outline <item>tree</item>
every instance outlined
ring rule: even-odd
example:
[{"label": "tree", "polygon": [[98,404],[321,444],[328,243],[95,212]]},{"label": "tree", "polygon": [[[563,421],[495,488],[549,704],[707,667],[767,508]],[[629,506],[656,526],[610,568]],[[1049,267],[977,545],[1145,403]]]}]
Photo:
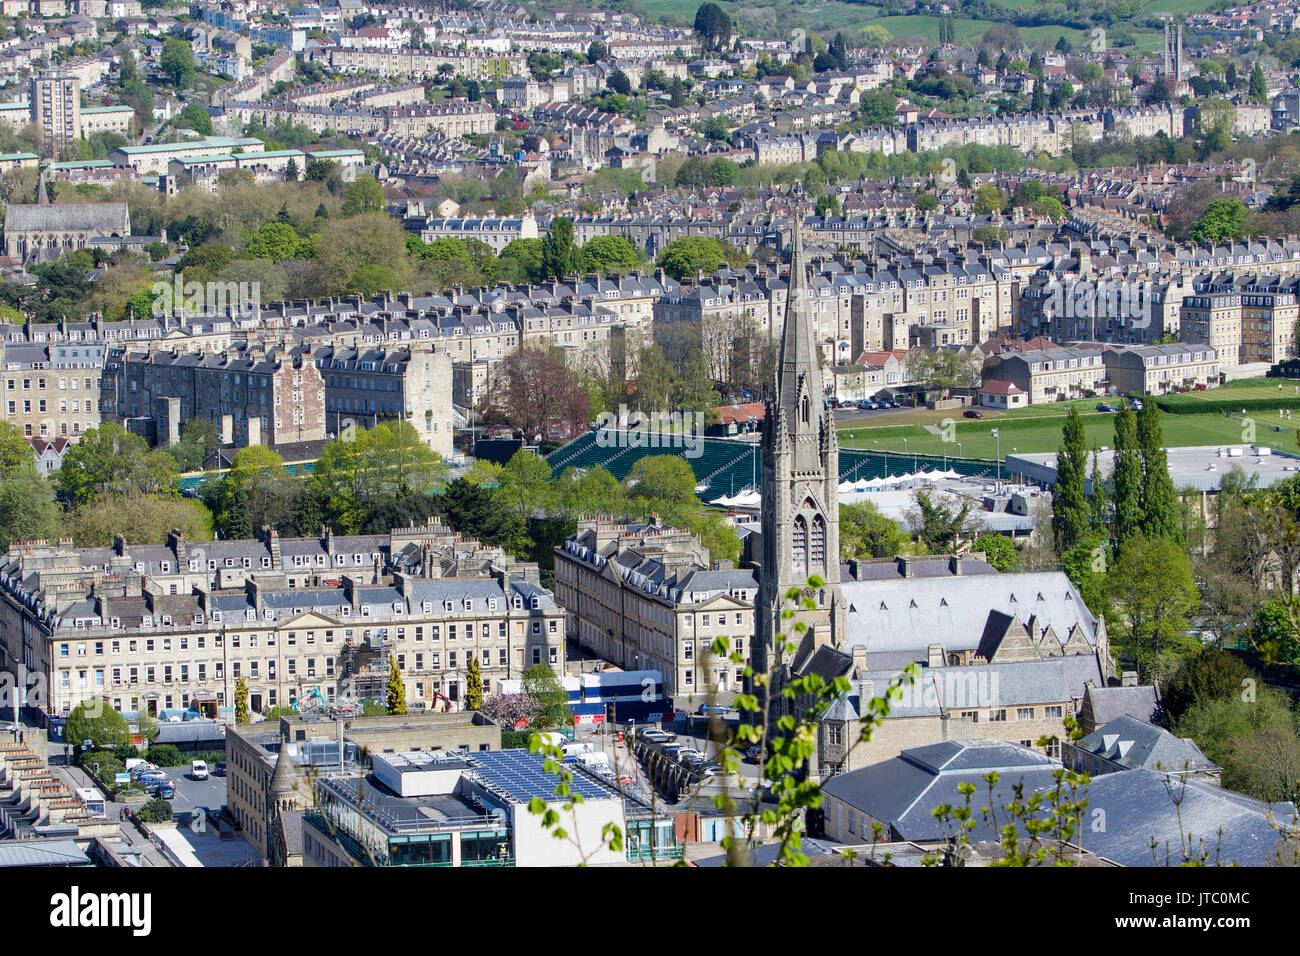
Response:
[{"label": "tree", "polygon": [[626,96],[631,94],[632,90],[632,84],[627,74],[620,70],[615,70],[607,79],[606,84],[608,89],[618,94]]},{"label": "tree", "polygon": [[1126,544],[1109,578],[1113,597],[1127,625],[1127,648],[1137,657],[1140,669],[1146,672],[1155,657],[1177,645],[1185,634],[1190,613],[1196,608],[1199,596],[1186,552],[1175,542],[1167,538],[1148,539],[1136,536]]},{"label": "tree", "polygon": [[1258,60],[1250,76],[1249,85],[1249,93],[1250,99],[1257,103],[1263,104],[1268,101],[1268,91],[1266,79]]},{"label": "tree", "polygon": [[649,455],[641,458],[633,465],[624,481],[624,486],[629,496],[663,502],[676,506],[687,506],[699,503],[694,490],[697,482],[692,469],[685,459],[674,455]]},{"label": "tree", "polygon": [[246,680],[242,676],[236,681],[235,694],[235,724],[246,724],[250,722],[248,691]]},{"label": "tree", "polygon": [[187,541],[198,542],[212,540],[212,518],[206,507],[198,501],[173,494],[153,495],[104,493],[84,502],[65,515],[61,533],[79,547],[106,547],[112,545],[116,534],[120,534],[134,545],[164,544],[170,530],[179,528]]},{"label": "tree", "polygon": [[1046,109],[1048,100],[1043,81],[1041,77],[1035,80],[1032,90],[1030,108],[1032,112],[1041,113]]},{"label": "tree", "polygon": [[582,247],[581,254],[584,271],[616,275],[633,271],[641,265],[641,259],[632,243],[620,236],[596,236]]},{"label": "tree", "polygon": [[372,174],[366,173],[359,176],[345,188],[342,209],[343,215],[350,216],[362,213],[386,211],[387,202],[383,188]]},{"label": "tree", "polygon": [[150,494],[175,492],[176,464],[172,457],[161,451],[150,451],[144,439],[128,432],[118,424],[107,423],[84,432],[79,441],[67,452],[57,477],[57,486],[75,502],[85,502],[94,495],[108,492]]},{"label": "tree", "polygon": [[1296,663],[1300,657],[1300,641],[1291,609],[1283,601],[1264,601],[1258,605],[1252,618],[1251,635],[1252,645],[1264,660],[1287,663]]},{"label": "tree", "polygon": [[526,441],[566,441],[586,430],[590,421],[590,401],[577,376],[568,366],[561,354],[541,348],[523,348],[509,355],[502,363],[502,369],[489,396],[489,404],[493,413],[523,436]]},{"label": "tree", "polygon": [[933,211],[938,208],[940,204],[938,198],[932,194],[923,192],[916,195],[914,203],[917,210],[924,213]]},{"label": "tree", "polygon": [[1086,476],[1086,459],[1084,427],[1076,408],[1069,405],[1063,431],[1063,445],[1057,456],[1057,479],[1053,486],[1053,532],[1058,552],[1063,553],[1078,544],[1088,531],[1089,522],[1085,480]]},{"label": "tree", "polygon": [[1114,505],[1114,536],[1122,550],[1126,541],[1141,532],[1143,526],[1142,507],[1143,467],[1138,443],[1136,422],[1128,403],[1123,402],[1115,416],[1115,457],[1112,481]]},{"label": "tree", "polygon": [[977,537],[972,546],[972,552],[984,553],[986,561],[999,572],[1009,573],[1020,570],[1020,554],[1013,541],[1008,537],[994,533],[984,533]]},{"label": "tree", "polygon": [[201,135],[212,135],[213,129],[210,114],[200,106],[196,104],[190,104],[181,109],[181,116],[190,127]]},{"label": "tree", "polygon": [[307,162],[305,169],[304,178],[309,181],[324,183],[337,171],[338,164],[331,160],[319,159],[312,159]]},{"label": "tree", "polygon": [[472,649],[467,651],[468,659],[466,670],[466,684],[464,700],[464,710],[472,711],[481,709],[484,697],[483,690],[483,681],[478,656]]},{"label": "tree", "polygon": [[523,674],[521,685],[522,692],[531,702],[535,710],[532,722],[533,728],[541,730],[572,726],[572,713],[568,704],[568,694],[551,668],[545,664],[534,664]]},{"label": "tree", "polygon": [[1144,472],[1141,505],[1142,519],[1141,526],[1143,534],[1149,538],[1166,537],[1181,543],[1182,533],[1177,496],[1168,471],[1167,453],[1164,448],[1159,416],[1160,412],[1155,401],[1147,401],[1138,417],[1137,434]]},{"label": "tree", "polygon": [[875,558],[892,556],[900,553],[909,541],[907,535],[898,523],[884,516],[875,504],[869,501],[840,505],[840,545],[842,558]]},{"label": "tree", "polygon": [[1089,531],[1095,535],[1105,535],[1108,527],[1108,501],[1106,485],[1100,471],[1098,450],[1094,447],[1089,481],[1092,489],[1088,514],[1088,523]]},{"label": "tree", "polygon": [[93,748],[108,749],[132,742],[129,728],[124,718],[110,704],[106,698],[95,698],[78,704],[69,714],[64,729],[64,739],[76,746],[81,746],[84,741],[90,741]]},{"label": "tree", "polygon": [[968,536],[972,529],[972,505],[966,501],[958,501],[949,496],[933,497],[930,491],[922,489],[915,492],[915,507],[909,512],[908,517],[912,532],[931,554],[951,552],[962,538]]},{"label": "tree", "polygon": [[582,268],[582,259],[576,243],[573,221],[569,217],[559,216],[554,219],[547,236],[543,241],[541,261],[541,278],[562,280],[578,274]]},{"label": "tree", "polygon": [[528,449],[520,448],[501,470],[495,496],[502,506],[508,508],[525,520],[540,509],[546,510],[551,493],[552,470],[543,458]]},{"label": "tree", "polygon": [[1003,198],[997,186],[991,183],[985,183],[978,187],[975,194],[974,209],[977,213],[989,213],[1001,210],[1003,206]]},{"label": "tree", "polygon": [[733,32],[733,24],[731,18],[715,3],[705,3],[698,8],[694,23],[694,32],[702,38],[705,51],[720,52],[725,48]]},{"label": "tree", "polygon": [[57,537],[59,513],[49,481],[37,472],[34,453],[19,430],[9,423],[0,422],[0,550],[5,549],[12,541],[38,538],[49,539]]},{"label": "tree", "polygon": [[195,75],[195,68],[193,56],[190,46],[179,38],[169,37],[164,42],[159,61],[160,69],[178,91],[184,89],[193,82]]},{"label": "tree", "polygon": [[608,57],[608,48],[605,43],[597,39],[590,42],[586,52],[586,57],[588,62],[593,64]]},{"label": "tree", "polygon": [[726,250],[715,240],[700,236],[689,236],[674,240],[661,252],[656,261],[658,266],[664,269],[667,274],[679,281],[690,279],[698,274],[712,275],[726,259]]},{"label": "tree", "polygon": [[146,823],[166,823],[171,821],[173,816],[172,803],[167,800],[155,797],[146,802],[135,814],[140,821]]},{"label": "tree", "polygon": [[247,255],[278,262],[285,259],[306,257],[311,247],[310,242],[301,238],[291,225],[278,222],[270,222],[259,227],[250,240],[245,250]]},{"label": "tree", "polygon": [[1190,235],[1193,240],[1199,242],[1217,242],[1245,237],[1251,230],[1251,212],[1239,199],[1221,198],[1209,202],[1201,216],[1191,227]]},{"label": "tree", "polygon": [[403,715],[408,712],[407,708],[405,687],[401,672],[396,656],[390,656],[390,672],[386,696],[386,710],[389,715]]}]

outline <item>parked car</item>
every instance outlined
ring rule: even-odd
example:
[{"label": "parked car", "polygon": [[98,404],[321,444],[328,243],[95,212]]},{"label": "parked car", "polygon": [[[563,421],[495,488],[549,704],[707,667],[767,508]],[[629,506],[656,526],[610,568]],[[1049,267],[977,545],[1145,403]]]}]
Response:
[{"label": "parked car", "polygon": [[982,412],[974,409],[969,409],[964,412],[964,417],[975,419],[982,419],[984,416]]},{"label": "parked car", "polygon": [[636,780],[633,775],[624,773],[618,776],[617,781],[620,786],[629,787],[636,785]]},{"label": "parked car", "polygon": [[156,770],[146,770],[136,775],[136,780],[143,786],[147,787],[152,782],[162,781],[167,779],[166,775],[163,771],[155,769]]},{"label": "parked car", "polygon": [[1115,412],[1118,410],[1109,404],[1104,402],[1099,404],[1095,407],[1098,412]]},{"label": "parked car", "polygon": [[639,732],[639,738],[646,743],[655,744],[668,744],[674,742],[677,738],[674,733],[657,729],[647,729]]},{"label": "parked car", "polygon": [[209,771],[206,762],[202,760],[194,760],[191,764],[190,777],[195,780],[206,780],[209,776]]},{"label": "parked car", "polygon": [[158,784],[155,796],[161,799],[169,800],[175,798],[175,788],[173,783],[169,780],[164,780]]},{"label": "parked car", "polygon": [[704,703],[700,705],[696,712],[697,715],[704,716],[716,714],[719,715],[725,715],[729,712],[729,708],[724,706]]},{"label": "parked car", "polygon": [[216,764],[213,773],[219,777],[226,777],[227,773],[227,761],[221,761]]}]

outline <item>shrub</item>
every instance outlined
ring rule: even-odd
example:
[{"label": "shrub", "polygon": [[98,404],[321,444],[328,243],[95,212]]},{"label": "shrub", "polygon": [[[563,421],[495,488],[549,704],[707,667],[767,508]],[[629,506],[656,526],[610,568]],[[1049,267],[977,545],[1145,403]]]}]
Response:
[{"label": "shrub", "polygon": [[172,804],[168,801],[157,797],[148,801],[136,814],[139,821],[147,823],[157,823],[170,822],[172,818]]}]

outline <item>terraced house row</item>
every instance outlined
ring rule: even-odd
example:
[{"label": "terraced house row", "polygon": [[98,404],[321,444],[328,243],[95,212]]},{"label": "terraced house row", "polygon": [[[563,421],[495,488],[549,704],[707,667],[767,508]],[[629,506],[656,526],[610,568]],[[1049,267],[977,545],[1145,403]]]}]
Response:
[{"label": "terraced house row", "polygon": [[164,546],[131,546],[120,536],[107,548],[76,548],[68,541],[14,543],[0,566],[0,652],[5,670],[39,676],[48,690],[47,712],[64,715],[82,701],[104,697],[120,712],[153,714],[194,709],[215,715],[233,704],[236,681],[247,681],[250,708],[259,712],[292,704],[307,693],[326,701],[382,695],[394,660],[403,673],[409,706],[433,709],[439,700],[460,700],[471,658],[477,658],[485,684],[519,677],[532,665],[545,664],[561,672],[564,660],[564,614],[551,592],[541,587],[538,568],[432,523],[379,535],[343,536],[324,528],[316,538],[284,538],[266,528],[257,539],[191,543],[174,530]]}]

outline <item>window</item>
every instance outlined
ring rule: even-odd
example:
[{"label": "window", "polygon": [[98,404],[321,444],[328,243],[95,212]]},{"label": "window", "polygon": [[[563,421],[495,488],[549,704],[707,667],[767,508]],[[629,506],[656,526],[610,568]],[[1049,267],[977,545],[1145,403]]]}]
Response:
[{"label": "window", "polygon": [[1063,707],[1058,705],[1059,706],[1047,706],[1044,710],[1044,716],[1047,718],[1059,718],[1063,717]]},{"label": "window", "polygon": [[1005,709],[999,709],[995,710],[991,710],[989,718],[990,722],[1005,722],[1007,719],[1007,713]]},{"label": "window", "polygon": [[1026,708],[1017,708],[1016,712],[1018,721],[1033,720],[1035,715],[1035,709],[1031,707]]}]

